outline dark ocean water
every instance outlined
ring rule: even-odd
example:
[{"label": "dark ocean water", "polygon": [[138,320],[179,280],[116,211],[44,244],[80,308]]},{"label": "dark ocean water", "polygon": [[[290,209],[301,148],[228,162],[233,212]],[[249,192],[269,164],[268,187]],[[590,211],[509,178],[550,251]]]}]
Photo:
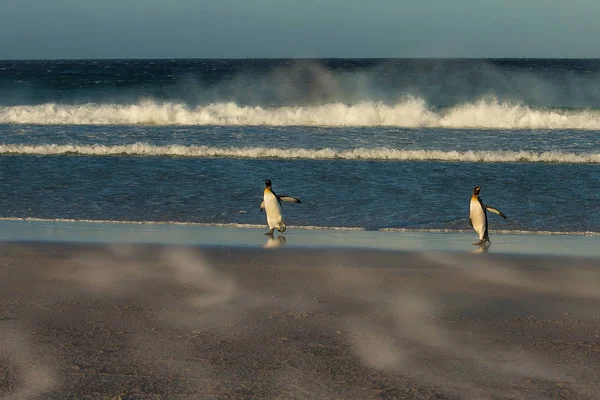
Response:
[{"label": "dark ocean water", "polygon": [[24,218],[163,222],[170,221],[215,224],[264,224],[264,214],[259,212],[264,178],[272,180],[276,192],[301,197],[302,204],[284,204],[287,225],[298,226],[450,230],[468,229],[468,205],[473,186],[481,186],[483,200],[505,212],[508,221],[490,215],[492,230],[600,233],[600,60],[116,60],[112,61],[0,61],[0,218]]}]

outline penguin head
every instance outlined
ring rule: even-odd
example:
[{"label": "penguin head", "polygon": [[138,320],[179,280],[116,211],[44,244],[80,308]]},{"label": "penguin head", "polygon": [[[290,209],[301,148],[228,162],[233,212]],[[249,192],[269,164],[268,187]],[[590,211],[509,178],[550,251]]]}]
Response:
[{"label": "penguin head", "polygon": [[475,195],[479,195],[480,191],[480,187],[478,186],[476,186],[473,190],[473,194]]},{"label": "penguin head", "polygon": [[265,185],[267,188],[271,188],[271,181],[267,179],[266,181],[265,179]]}]

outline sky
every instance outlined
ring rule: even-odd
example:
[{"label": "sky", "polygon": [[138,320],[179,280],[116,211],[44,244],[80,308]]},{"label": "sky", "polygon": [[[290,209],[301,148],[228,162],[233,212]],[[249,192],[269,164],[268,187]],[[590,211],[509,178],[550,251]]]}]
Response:
[{"label": "sky", "polygon": [[331,57],[352,58],[389,57],[503,57],[600,58],[600,0],[286,0],[0,0],[0,59],[96,59],[119,58],[318,58]]}]

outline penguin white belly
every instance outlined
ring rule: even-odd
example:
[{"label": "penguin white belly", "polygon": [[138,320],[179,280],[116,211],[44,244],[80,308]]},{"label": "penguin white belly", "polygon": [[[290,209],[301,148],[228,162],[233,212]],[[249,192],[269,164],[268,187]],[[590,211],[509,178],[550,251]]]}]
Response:
[{"label": "penguin white belly", "polygon": [[283,221],[282,211],[281,206],[279,202],[273,193],[265,191],[264,198],[264,205],[267,217],[267,222],[270,229],[275,229],[282,230],[285,225]]},{"label": "penguin white belly", "polygon": [[482,240],[484,237],[486,226],[486,217],[485,212],[478,199],[474,197],[471,199],[470,206],[470,216],[471,222],[475,231],[479,234],[479,240]]}]

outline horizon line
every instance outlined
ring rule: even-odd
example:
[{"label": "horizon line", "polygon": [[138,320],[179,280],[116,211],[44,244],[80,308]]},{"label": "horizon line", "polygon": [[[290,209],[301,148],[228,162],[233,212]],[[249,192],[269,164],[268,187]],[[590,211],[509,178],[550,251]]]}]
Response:
[{"label": "horizon line", "polygon": [[462,60],[552,60],[585,60],[589,61],[594,60],[600,60],[600,57],[503,57],[422,57],[417,57],[162,57],[156,58],[134,57],[117,57],[95,58],[0,58],[0,62],[13,61],[128,61],[132,60],[141,61],[157,61],[200,60],[221,60],[225,61],[254,60],[437,60],[447,60],[451,61]]}]

